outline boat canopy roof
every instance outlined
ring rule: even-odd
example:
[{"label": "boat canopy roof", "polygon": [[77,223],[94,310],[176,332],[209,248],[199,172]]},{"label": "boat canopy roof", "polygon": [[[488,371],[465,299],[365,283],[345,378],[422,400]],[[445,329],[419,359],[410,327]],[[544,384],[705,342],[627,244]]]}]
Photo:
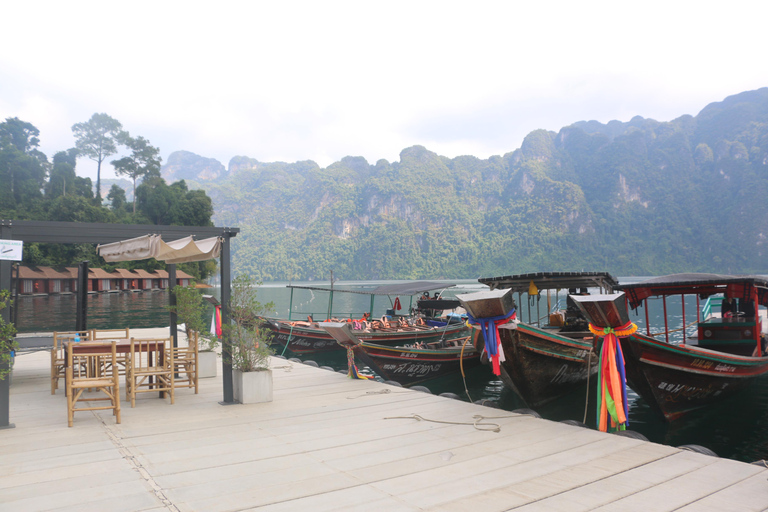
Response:
[{"label": "boat canopy roof", "polygon": [[618,284],[618,280],[608,273],[604,272],[538,272],[533,273],[478,279],[480,283],[487,285],[492,289],[511,289],[515,292],[528,292],[531,280],[539,290],[554,289],[564,289],[598,287],[610,292]]},{"label": "boat canopy roof", "polygon": [[722,293],[731,298],[740,298],[747,299],[751,298],[753,289],[757,289],[759,305],[768,306],[768,278],[754,275],[733,275],[698,273],[680,273],[652,278],[642,282],[615,286],[613,290],[625,292],[633,309],[638,307],[645,298],[653,296],[663,296],[689,294],[698,294],[702,299],[717,294]]},{"label": "boat canopy roof", "polygon": [[376,295],[413,295],[439,289],[444,289],[453,287],[456,284],[433,281],[414,281],[412,282],[384,285],[377,287],[372,293]]},{"label": "boat canopy roof", "polygon": [[456,285],[453,283],[449,283],[433,281],[413,281],[380,286],[371,290],[353,290],[335,287],[316,287],[296,285],[288,285],[287,288],[306,289],[318,291],[353,293],[367,295],[406,295],[410,296],[434,290],[450,288]]}]

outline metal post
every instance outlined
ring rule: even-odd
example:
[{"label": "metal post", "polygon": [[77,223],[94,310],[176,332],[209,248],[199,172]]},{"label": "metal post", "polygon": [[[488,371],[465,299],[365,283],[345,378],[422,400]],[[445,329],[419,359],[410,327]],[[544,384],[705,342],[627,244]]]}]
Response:
[{"label": "metal post", "polygon": [[11,318],[12,321],[15,325],[18,324],[18,306],[19,284],[20,266],[18,262],[13,265],[13,269],[15,272],[15,280],[12,276],[11,282],[13,303]]},{"label": "metal post", "polygon": [[696,303],[697,319],[697,323],[700,323],[701,321],[701,316],[700,301],[699,294],[697,294],[696,297]]},{"label": "metal post", "polygon": [[669,342],[669,331],[668,324],[667,311],[666,300],[666,296],[663,296],[663,309],[664,313],[665,333],[665,339],[668,344]]},{"label": "metal post", "polygon": [[76,322],[75,331],[83,331],[87,330],[87,307],[88,285],[88,275],[89,261],[82,261],[78,266],[76,315]]},{"label": "metal post", "polygon": [[[220,259],[221,267],[221,308],[222,326],[230,326],[231,277],[230,266],[231,265],[230,242],[230,233],[226,232],[223,237],[223,241]],[[227,405],[234,404],[232,365],[230,341],[226,330],[223,329],[222,345],[223,405]]]},{"label": "metal post", "polygon": [[[0,380],[0,429],[14,428],[14,425],[9,422],[10,400],[10,388],[11,376],[10,374],[5,378]],[[10,293],[11,281],[11,261],[4,260],[0,262],[0,290],[8,290]],[[11,238],[11,230],[10,225],[3,222],[0,226],[0,239],[7,240]],[[10,308],[6,307],[0,313],[4,322],[10,322],[11,318],[10,313]]]},{"label": "metal post", "polygon": [[534,325],[532,324],[531,313],[531,302],[530,300],[531,298],[529,294],[526,295],[527,299],[528,319],[528,324],[530,325]]},{"label": "metal post", "polygon": [[169,307],[171,308],[170,315],[170,334],[172,338],[173,348],[178,347],[177,316],[174,309],[177,303],[174,289],[176,286],[176,264],[168,264],[167,270],[169,275],[168,279],[169,281],[168,285],[169,295]]},{"label": "metal post", "polygon": [[648,336],[652,335],[651,334],[651,330],[649,322],[649,315],[648,308],[649,306],[647,298],[644,301],[645,318],[646,324],[646,331]]},{"label": "metal post", "polygon": [[536,305],[537,317],[537,321],[536,323],[537,327],[541,327],[540,303],[540,297],[536,295]]},{"label": "metal post", "polygon": [[686,325],[685,304],[685,295],[681,293],[682,307],[682,312],[683,340],[683,344],[687,343],[686,342]]},{"label": "metal post", "polygon": [[755,325],[753,331],[755,338],[757,346],[756,347],[756,357],[762,357],[763,351],[761,341],[761,329],[759,311],[759,300],[757,288],[753,284],[750,299],[753,303],[754,312],[755,316]]}]

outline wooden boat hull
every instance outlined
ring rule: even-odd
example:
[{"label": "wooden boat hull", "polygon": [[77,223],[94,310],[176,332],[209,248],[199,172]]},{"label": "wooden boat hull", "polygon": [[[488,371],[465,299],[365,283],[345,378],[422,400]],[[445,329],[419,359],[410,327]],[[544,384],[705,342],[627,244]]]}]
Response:
[{"label": "wooden boat hull", "polygon": [[650,407],[671,421],[690,411],[724,399],[748,386],[755,378],[768,373],[768,357],[755,357],[735,355],[704,349],[694,345],[672,345],[637,333],[620,341],[624,355],[627,380],[630,387],[647,401]]},{"label": "wooden boat hull", "polygon": [[[592,339],[574,339],[541,329],[536,328],[520,322],[515,329],[500,328],[499,333],[506,360],[501,365],[501,378],[504,384],[515,392],[530,407],[537,407],[566,395],[587,381],[588,377],[596,374],[598,366],[598,357],[592,350]],[[480,343],[484,342],[480,335]]]},{"label": "wooden boat hull", "polygon": [[[278,351],[282,351],[287,343],[287,349],[297,355],[306,354],[323,353],[342,350],[342,348],[331,335],[322,329],[295,325],[291,326],[288,322],[271,319],[265,321],[264,325],[271,330],[271,343],[276,346]],[[418,330],[364,331],[354,331],[356,335],[361,341],[387,345],[403,344],[410,344],[418,342],[428,343],[442,339],[451,339],[467,334],[468,328],[463,324],[451,324],[443,327],[424,327]]]},{"label": "wooden boat hull", "polygon": [[467,342],[462,353],[461,346],[448,348],[434,349],[422,349],[410,347],[392,347],[364,342],[353,350],[357,358],[368,366],[376,373],[386,380],[393,380],[406,387],[418,384],[428,380],[460,372],[463,364],[464,371],[480,364],[480,353],[476,351],[471,342]]}]

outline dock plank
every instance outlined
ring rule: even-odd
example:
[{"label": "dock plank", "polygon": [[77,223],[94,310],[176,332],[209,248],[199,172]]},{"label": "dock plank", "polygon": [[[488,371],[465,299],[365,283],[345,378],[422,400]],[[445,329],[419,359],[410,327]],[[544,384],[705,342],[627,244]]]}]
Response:
[{"label": "dock plank", "polygon": [[[77,413],[73,428],[67,428],[63,391],[50,395],[47,354],[42,351],[17,358],[11,391],[11,419],[17,428],[0,431],[0,510],[33,510],[232,511],[255,510],[369,511],[550,510],[668,510],[699,511],[768,509],[768,469],[467,403],[369,381],[353,380],[337,373],[279,359],[274,359],[274,401],[267,404],[221,406],[221,377],[201,380],[200,395],[179,389],[174,406],[147,393],[132,407],[123,401],[122,424],[116,425],[110,412]],[[499,432],[482,430],[498,424]]]},{"label": "dock plank", "polygon": [[761,472],[747,478],[680,508],[678,512],[718,512],[726,510],[737,510],[745,512],[766,510],[768,480],[765,473]]},{"label": "dock plank", "polygon": [[[694,470],[681,473],[675,477],[606,505],[595,509],[596,511],[636,510],[640,507],[649,507],[654,510],[676,510],[684,506],[690,505],[759,473],[763,473],[762,468],[725,459],[714,459],[713,463],[702,466]],[[731,510],[743,510],[738,504],[738,500],[731,503]],[[768,499],[768,484],[765,490],[761,493],[764,499]],[[669,461],[678,460],[683,457],[676,457]]]}]

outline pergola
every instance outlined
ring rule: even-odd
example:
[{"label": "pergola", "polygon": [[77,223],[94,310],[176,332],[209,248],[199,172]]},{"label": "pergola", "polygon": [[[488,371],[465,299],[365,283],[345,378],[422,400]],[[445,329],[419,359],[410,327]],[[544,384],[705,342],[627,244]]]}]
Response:
[{"label": "pergola", "polygon": [[[240,228],[150,225],[109,224],[68,222],[0,220],[0,240],[15,240],[30,243],[76,243],[107,244],[154,234],[161,235],[164,240],[169,242],[191,236],[200,238],[221,237],[222,241],[220,260],[221,283],[222,323],[228,323],[230,318],[229,305],[231,289],[231,263],[230,240],[239,233]],[[231,358],[229,343],[224,339],[222,345],[223,369],[223,404],[234,404]],[[10,378],[0,380],[0,428],[9,428],[9,410]],[[11,261],[0,260],[0,289],[11,290]],[[169,269],[171,287],[175,284],[175,264],[170,264]],[[8,307],[1,312],[6,323],[10,321],[10,312]],[[175,316],[171,316],[171,332],[175,339],[176,332]]]}]

